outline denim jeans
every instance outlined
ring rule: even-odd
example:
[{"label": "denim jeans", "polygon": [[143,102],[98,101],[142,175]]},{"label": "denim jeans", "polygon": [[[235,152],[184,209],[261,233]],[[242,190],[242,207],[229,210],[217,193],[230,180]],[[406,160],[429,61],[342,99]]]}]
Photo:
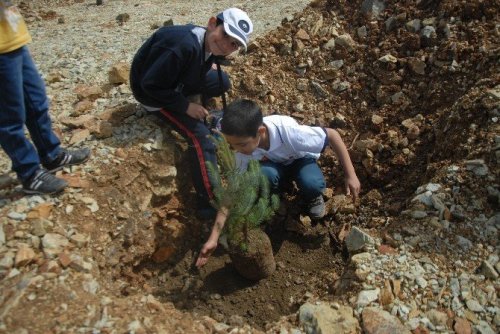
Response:
[{"label": "denim jeans", "polygon": [[[48,111],[49,104],[43,80],[37,70],[27,47],[25,46],[14,51],[0,55],[0,145],[12,161],[12,168],[17,174],[21,181],[27,180],[34,172],[40,168],[40,162],[49,162],[55,159],[60,151],[60,142],[52,130],[50,117]],[[25,134],[24,126],[25,124],[30,134],[33,144],[29,141]]]},{"label": "denim jeans", "polygon": [[269,161],[261,162],[261,170],[267,177],[270,183],[271,191],[275,193],[278,193],[285,182],[292,180],[296,182],[301,196],[307,202],[317,197],[322,194],[326,186],[324,177],[315,159],[309,157],[305,157],[296,160],[292,163],[288,165],[285,165]]}]

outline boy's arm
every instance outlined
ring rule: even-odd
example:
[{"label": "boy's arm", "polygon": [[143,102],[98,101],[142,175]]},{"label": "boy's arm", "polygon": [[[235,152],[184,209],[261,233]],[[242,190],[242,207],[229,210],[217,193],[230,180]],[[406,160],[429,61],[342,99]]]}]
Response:
[{"label": "boy's arm", "polygon": [[356,201],[358,197],[360,190],[361,186],[355,171],[348,152],[346,147],[340,135],[336,130],[329,128],[325,128],[327,134],[330,147],[331,147],[340,161],[345,173],[345,177],[346,195],[353,195],[353,200]]},{"label": "boy's arm", "polygon": [[141,88],[150,98],[156,102],[156,104],[150,107],[166,108],[170,111],[178,113],[186,113],[189,106],[189,101],[183,96],[181,92],[176,91],[180,71],[184,66],[180,59],[171,51],[167,50],[153,62],[152,62],[140,81]]},{"label": "boy's arm", "polygon": [[202,248],[196,262],[196,266],[199,267],[203,266],[207,263],[209,258],[218,245],[218,240],[226,221],[227,217],[227,208],[221,208],[218,212],[216,216],[214,224],[210,235],[208,239]]}]

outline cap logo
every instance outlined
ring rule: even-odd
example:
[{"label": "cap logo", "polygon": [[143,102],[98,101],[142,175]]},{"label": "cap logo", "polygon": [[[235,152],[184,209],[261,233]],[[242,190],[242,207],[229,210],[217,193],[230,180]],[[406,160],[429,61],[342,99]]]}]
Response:
[{"label": "cap logo", "polygon": [[244,20],[240,20],[239,22],[238,20],[238,25],[243,32],[248,33],[249,31],[249,24]]}]

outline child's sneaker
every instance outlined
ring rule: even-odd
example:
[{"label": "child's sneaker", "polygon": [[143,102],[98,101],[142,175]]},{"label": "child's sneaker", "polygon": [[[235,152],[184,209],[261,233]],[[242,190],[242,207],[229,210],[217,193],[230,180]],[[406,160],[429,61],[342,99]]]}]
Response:
[{"label": "child's sneaker", "polygon": [[80,164],[85,162],[89,159],[90,155],[90,148],[82,148],[80,149],[72,150],[68,150],[62,149],[57,158],[51,162],[42,164],[49,172],[53,173],[58,171],[65,167]]},{"label": "child's sneaker", "polygon": [[324,217],[325,215],[325,205],[324,200],[322,195],[319,195],[319,196],[311,200],[307,205],[308,214],[311,219],[320,219]]},{"label": "child's sneaker", "polygon": [[58,178],[49,172],[43,169],[39,169],[39,170],[35,172],[33,176],[23,183],[23,191],[28,194],[54,194],[60,192],[69,185],[65,180]]}]

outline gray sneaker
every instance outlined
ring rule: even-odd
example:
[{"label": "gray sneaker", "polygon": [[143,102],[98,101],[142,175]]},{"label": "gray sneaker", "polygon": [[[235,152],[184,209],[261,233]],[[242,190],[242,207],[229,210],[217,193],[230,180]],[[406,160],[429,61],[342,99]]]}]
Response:
[{"label": "gray sneaker", "polygon": [[68,185],[66,181],[55,176],[48,171],[41,169],[35,172],[33,176],[23,183],[23,191],[28,194],[53,194],[58,193],[64,190]]},{"label": "gray sneaker", "polygon": [[81,164],[85,162],[89,159],[91,153],[89,148],[82,148],[73,150],[62,149],[57,158],[51,162],[42,164],[49,172],[54,173],[64,168],[69,166]]},{"label": "gray sneaker", "polygon": [[324,217],[325,215],[325,210],[326,212],[324,200],[322,195],[319,195],[319,196],[313,199],[307,203],[307,212],[310,218],[313,219],[320,219]]}]

